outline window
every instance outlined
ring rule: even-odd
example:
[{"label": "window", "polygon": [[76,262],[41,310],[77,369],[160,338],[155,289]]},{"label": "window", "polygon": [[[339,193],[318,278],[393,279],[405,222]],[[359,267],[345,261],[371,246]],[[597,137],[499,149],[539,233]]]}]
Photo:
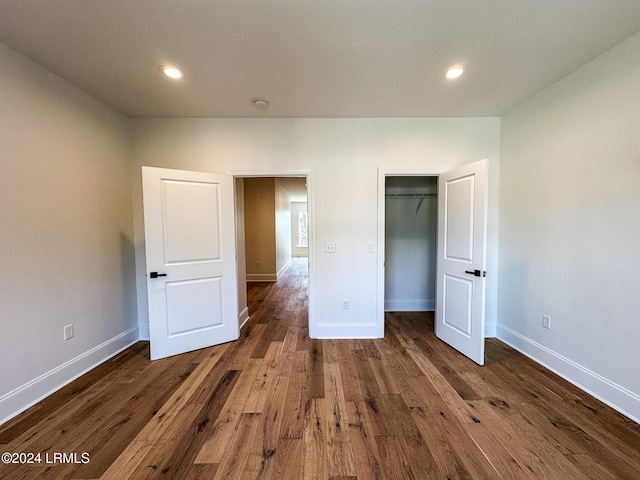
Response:
[{"label": "window", "polygon": [[307,211],[301,211],[298,215],[298,247],[308,247],[308,232],[307,215]]}]

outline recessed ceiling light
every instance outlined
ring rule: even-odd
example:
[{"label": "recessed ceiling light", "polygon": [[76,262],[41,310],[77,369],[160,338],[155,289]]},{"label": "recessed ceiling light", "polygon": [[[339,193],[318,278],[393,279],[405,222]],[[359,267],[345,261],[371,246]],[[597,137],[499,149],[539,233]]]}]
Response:
[{"label": "recessed ceiling light", "polygon": [[159,68],[161,72],[165,74],[166,76],[171,78],[174,79],[178,79],[182,78],[183,74],[182,73],[177,67],[169,65],[164,65]]},{"label": "recessed ceiling light", "polygon": [[268,107],[269,103],[268,100],[261,98],[256,98],[252,100],[252,102],[256,108],[260,109],[264,109]]},{"label": "recessed ceiling light", "polygon": [[453,65],[455,66],[450,67],[447,72],[446,74],[446,78],[450,79],[454,79],[460,77],[464,72],[464,68],[460,65]]}]

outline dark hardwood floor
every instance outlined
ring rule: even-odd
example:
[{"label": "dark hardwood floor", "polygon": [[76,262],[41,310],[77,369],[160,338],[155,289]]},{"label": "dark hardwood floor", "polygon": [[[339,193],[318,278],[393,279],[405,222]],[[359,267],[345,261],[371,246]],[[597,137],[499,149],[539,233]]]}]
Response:
[{"label": "dark hardwood floor", "polygon": [[292,479],[563,479],[640,479],[640,426],[629,420],[497,340],[487,339],[485,367],[477,366],[434,337],[432,316],[427,313],[388,313],[384,340],[315,340],[308,338],[306,262],[298,260],[279,284],[249,284],[248,293],[251,318],[238,341],[150,363],[147,342],[138,343],[0,427],[0,452],[41,454],[40,464],[0,464],[1,479]]}]

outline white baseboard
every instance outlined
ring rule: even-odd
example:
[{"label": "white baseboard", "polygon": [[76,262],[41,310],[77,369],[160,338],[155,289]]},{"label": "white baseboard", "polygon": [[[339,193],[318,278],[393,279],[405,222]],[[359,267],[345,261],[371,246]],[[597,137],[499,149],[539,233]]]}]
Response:
[{"label": "white baseboard", "polygon": [[497,324],[493,323],[485,323],[485,338],[493,338],[497,337]]},{"label": "white baseboard", "polygon": [[593,396],[634,421],[640,424],[640,395],[630,391],[565,357],[503,325],[497,324],[497,338],[539,363],[581,389]]},{"label": "white baseboard", "polygon": [[413,311],[417,312],[428,311],[435,311],[435,299],[393,299],[391,300],[385,300],[385,312],[394,312]]},{"label": "white baseboard", "polygon": [[277,272],[277,280],[279,280],[286,272],[292,264],[292,259],[289,259],[285,265]]},{"label": "white baseboard", "polygon": [[279,279],[278,278],[276,274],[247,274],[246,277],[246,282],[275,282]]},{"label": "white baseboard", "polygon": [[139,333],[139,340],[143,340],[148,341],[150,340],[150,331],[149,324],[140,324],[138,325]]},{"label": "white baseboard", "polygon": [[252,273],[246,273],[246,282],[276,282],[285,274],[288,269],[292,264],[291,258],[277,273],[258,274]]},{"label": "white baseboard", "polygon": [[382,338],[380,332],[380,328],[376,323],[368,324],[350,324],[322,323],[314,326],[310,324],[310,338],[323,339],[365,339]]},{"label": "white baseboard", "polygon": [[238,319],[239,329],[240,331],[247,322],[248,322],[249,318],[248,307],[245,307],[240,313]]},{"label": "white baseboard", "polygon": [[137,327],[128,331],[124,332],[55,368],[33,380],[0,397],[0,425],[14,417],[82,375],[135,343],[139,340],[139,331]]}]

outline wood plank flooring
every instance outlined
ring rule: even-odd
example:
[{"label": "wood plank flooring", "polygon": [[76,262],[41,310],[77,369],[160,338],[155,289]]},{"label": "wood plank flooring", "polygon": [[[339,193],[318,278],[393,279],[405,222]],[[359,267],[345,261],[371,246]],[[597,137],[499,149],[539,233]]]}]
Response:
[{"label": "wood plank flooring", "polygon": [[[431,313],[388,313],[384,340],[316,340],[308,338],[306,262],[299,258],[279,284],[249,284],[248,295],[251,318],[238,341],[150,363],[147,342],[137,344],[0,427],[0,452],[41,453],[41,463],[0,465],[0,478],[7,479],[314,479],[598,479],[640,479],[640,427],[497,340],[487,339],[485,367],[479,367],[435,338]],[[67,454],[62,462],[55,454]]]}]

